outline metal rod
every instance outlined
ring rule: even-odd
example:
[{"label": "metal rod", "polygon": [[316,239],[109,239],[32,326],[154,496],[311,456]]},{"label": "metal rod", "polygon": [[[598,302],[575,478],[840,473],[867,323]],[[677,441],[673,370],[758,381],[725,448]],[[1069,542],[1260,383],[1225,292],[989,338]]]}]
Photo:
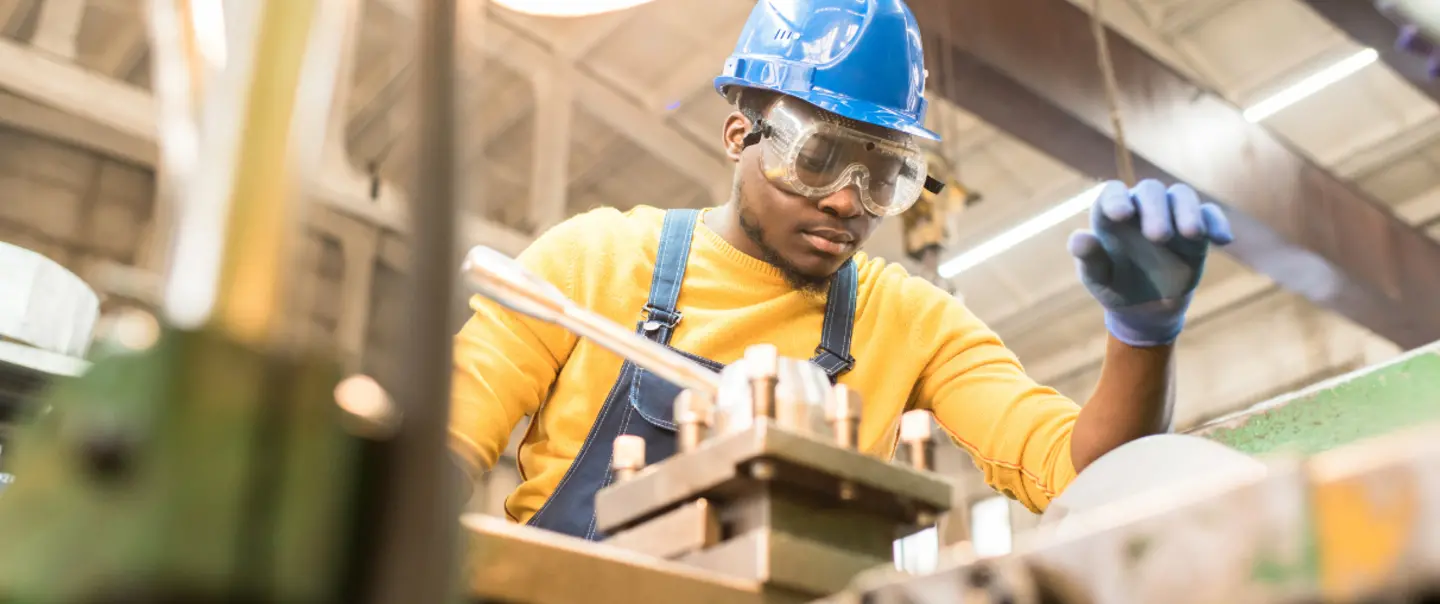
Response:
[{"label": "metal rod", "polygon": [[719,374],[664,347],[621,327],[604,317],[582,308],[568,308],[557,324],[585,337],[634,362],[643,368],[683,388],[695,390],[704,397],[712,399],[718,395],[720,383]]},{"label": "metal rod", "polygon": [[374,602],[432,604],[446,601],[455,586],[453,580],[457,509],[450,509],[453,501],[447,457],[447,427],[452,365],[451,328],[456,313],[452,268],[459,260],[455,239],[456,118],[455,104],[457,5],[455,0],[430,0],[423,2],[418,23],[418,120],[417,167],[411,202],[413,217],[411,284],[411,299],[405,314],[407,346],[399,390],[404,421],[395,439],[385,496],[389,505],[381,538],[383,546]]},{"label": "metal rod", "polygon": [[468,253],[462,268],[462,277],[468,288],[475,293],[491,298],[506,307],[538,319],[558,325],[631,361],[643,368],[686,389],[692,389],[712,401],[718,394],[721,379],[717,373],[657,343],[643,337],[605,317],[580,307],[552,285],[527,270],[514,259],[484,246],[477,246]]}]

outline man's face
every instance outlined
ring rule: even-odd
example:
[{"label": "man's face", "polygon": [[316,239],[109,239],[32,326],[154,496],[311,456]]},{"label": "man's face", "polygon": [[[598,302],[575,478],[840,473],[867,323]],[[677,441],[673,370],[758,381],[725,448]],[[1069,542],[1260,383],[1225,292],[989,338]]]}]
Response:
[{"label": "man's face", "polygon": [[830,278],[870,237],[881,218],[865,211],[855,187],[848,187],[820,199],[813,199],[791,193],[772,184],[761,171],[761,145],[754,145],[741,151],[741,141],[750,129],[750,122],[737,111],[726,120],[727,154],[738,163],[737,192],[740,223],[745,233],[761,250],[764,260],[780,269],[786,280],[796,289],[817,293],[823,291]]}]

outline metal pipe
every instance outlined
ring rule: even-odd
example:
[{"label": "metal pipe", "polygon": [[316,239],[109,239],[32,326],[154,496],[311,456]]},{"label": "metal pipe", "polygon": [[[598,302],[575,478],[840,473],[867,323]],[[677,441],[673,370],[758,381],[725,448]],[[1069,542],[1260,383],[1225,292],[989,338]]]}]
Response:
[{"label": "metal pipe", "polygon": [[452,321],[458,316],[451,269],[460,258],[455,244],[456,190],[456,121],[455,105],[457,0],[430,0],[423,2],[418,24],[418,121],[417,166],[411,203],[413,232],[410,240],[412,257],[409,311],[404,316],[407,337],[399,399],[404,420],[395,438],[385,496],[388,506],[380,539],[383,547],[373,602],[430,604],[447,601],[452,590],[456,533],[452,473],[447,471],[447,431],[452,361]]}]

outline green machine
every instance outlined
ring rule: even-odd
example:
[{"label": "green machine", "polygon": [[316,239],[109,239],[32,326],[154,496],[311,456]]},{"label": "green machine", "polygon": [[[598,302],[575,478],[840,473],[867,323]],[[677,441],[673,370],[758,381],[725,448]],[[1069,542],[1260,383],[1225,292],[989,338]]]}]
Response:
[{"label": "green machine", "polygon": [[1207,423],[1190,432],[1253,455],[1280,454],[1313,454],[1423,424],[1440,421],[1440,342],[1405,353],[1394,359],[1341,376],[1259,404],[1248,409]]},{"label": "green machine", "polygon": [[454,249],[453,146],[454,0],[426,1],[420,22],[420,175],[413,205],[414,311],[407,313],[406,383],[381,386],[361,375],[343,379],[334,351],[300,349],[288,339],[285,307],[290,233],[295,230],[301,175],[316,172],[324,131],[299,125],[326,124],[351,0],[263,0],[225,4],[232,29],[224,58],[206,54],[222,31],[207,31],[190,0],[154,0],[149,8],[160,131],[160,188],[179,208],[161,312],[132,309],[118,315],[82,376],[51,385],[23,411],[4,460],[15,479],[0,498],[0,603],[289,603],[442,602],[452,593],[457,527],[445,448]]}]

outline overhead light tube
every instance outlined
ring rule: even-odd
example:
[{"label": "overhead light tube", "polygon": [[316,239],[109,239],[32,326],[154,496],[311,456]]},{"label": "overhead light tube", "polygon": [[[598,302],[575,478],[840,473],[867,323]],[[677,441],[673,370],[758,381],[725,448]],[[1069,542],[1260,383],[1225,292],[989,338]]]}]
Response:
[{"label": "overhead light tube", "polygon": [[1294,104],[1358,72],[1376,61],[1379,57],[1378,51],[1372,48],[1367,48],[1315,73],[1244,110],[1243,115],[1250,122],[1257,123]]},{"label": "overhead light tube", "polygon": [[938,271],[941,276],[948,279],[957,275],[999,255],[1021,243],[1083,212],[1092,206],[1104,185],[1101,183],[1093,186],[1078,195],[1051,208],[1013,228],[962,253],[941,264]]}]

